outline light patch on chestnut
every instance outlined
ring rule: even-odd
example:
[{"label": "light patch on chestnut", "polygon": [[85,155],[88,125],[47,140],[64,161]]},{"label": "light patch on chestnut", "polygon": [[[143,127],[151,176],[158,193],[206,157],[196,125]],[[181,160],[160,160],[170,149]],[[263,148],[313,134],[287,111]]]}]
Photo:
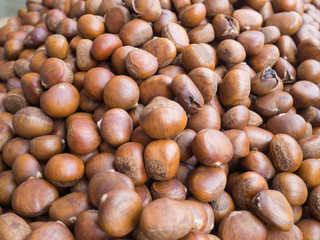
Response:
[{"label": "light patch on chestnut", "polygon": [[40,171],[37,171],[36,174],[36,178],[42,178],[43,177]]},{"label": "light patch on chestnut", "polygon": [[69,221],[73,224],[76,222],[77,218],[78,217],[73,216],[69,218],[68,217],[68,221]]},{"label": "light patch on chestnut", "polygon": [[107,193],[105,194],[101,197],[101,203],[105,202],[108,197],[108,194]]}]

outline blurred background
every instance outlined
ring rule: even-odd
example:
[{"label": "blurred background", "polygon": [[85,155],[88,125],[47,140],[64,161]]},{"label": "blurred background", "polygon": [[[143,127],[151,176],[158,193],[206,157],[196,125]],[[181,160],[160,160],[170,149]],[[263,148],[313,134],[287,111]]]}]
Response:
[{"label": "blurred background", "polygon": [[0,0],[0,18],[2,18],[12,16],[16,16],[19,9],[20,8],[24,8],[25,6],[26,0]]}]

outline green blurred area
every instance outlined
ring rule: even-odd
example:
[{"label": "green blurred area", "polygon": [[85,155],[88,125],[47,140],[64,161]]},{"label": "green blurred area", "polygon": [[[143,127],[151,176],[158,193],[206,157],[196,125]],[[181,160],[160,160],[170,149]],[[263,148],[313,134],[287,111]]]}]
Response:
[{"label": "green blurred area", "polygon": [[0,0],[0,18],[12,16],[16,16],[19,9],[21,8],[25,8],[26,4],[26,0]]}]

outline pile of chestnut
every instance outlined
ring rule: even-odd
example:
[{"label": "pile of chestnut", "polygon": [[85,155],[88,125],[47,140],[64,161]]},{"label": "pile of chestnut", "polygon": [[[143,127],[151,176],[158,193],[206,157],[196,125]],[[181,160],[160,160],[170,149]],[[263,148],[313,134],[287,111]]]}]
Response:
[{"label": "pile of chestnut", "polygon": [[139,240],[320,240],[320,0],[27,0],[25,6],[0,29],[0,240],[106,240],[110,239]]}]

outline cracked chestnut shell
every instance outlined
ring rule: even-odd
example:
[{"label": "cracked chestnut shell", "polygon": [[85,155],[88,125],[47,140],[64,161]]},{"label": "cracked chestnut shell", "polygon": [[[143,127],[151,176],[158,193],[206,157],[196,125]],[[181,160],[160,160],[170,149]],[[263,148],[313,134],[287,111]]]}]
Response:
[{"label": "cracked chestnut shell", "polygon": [[268,93],[277,87],[279,83],[278,82],[282,80],[277,76],[276,72],[269,66],[263,70],[257,73],[251,80],[251,92],[257,95],[264,95]]},{"label": "cracked chestnut shell", "polygon": [[184,108],[187,113],[193,113],[197,112],[202,109],[202,108],[204,104],[204,100],[202,94],[193,82],[188,76],[184,74],[180,74],[173,79],[171,83],[171,89],[177,98],[178,101],[180,105]]},{"label": "cracked chestnut shell", "polygon": [[235,18],[221,14],[217,14],[213,19],[212,24],[214,28],[215,33],[215,37],[219,40],[231,39],[235,39],[238,36],[240,31],[240,27],[238,22]]}]

